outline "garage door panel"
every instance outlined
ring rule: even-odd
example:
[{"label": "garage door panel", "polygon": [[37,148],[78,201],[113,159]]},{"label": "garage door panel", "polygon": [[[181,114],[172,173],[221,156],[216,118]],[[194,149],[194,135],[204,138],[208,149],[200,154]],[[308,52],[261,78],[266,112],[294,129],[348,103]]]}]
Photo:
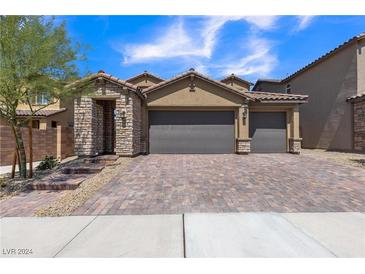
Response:
[{"label": "garage door panel", "polygon": [[251,143],[251,152],[258,153],[274,153],[285,152],[287,151],[286,136],[286,112],[251,112],[250,115],[250,138],[252,138]]},{"label": "garage door panel", "polygon": [[149,139],[150,141],[150,153],[234,153],[234,117],[233,112],[175,112],[151,111],[149,115],[150,119]]}]

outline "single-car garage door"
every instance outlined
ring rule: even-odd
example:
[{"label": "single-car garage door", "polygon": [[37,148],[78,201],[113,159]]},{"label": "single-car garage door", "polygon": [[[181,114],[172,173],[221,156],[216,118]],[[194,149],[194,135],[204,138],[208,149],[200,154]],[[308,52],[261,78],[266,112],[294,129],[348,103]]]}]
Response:
[{"label": "single-car garage door", "polygon": [[268,153],[285,152],[287,151],[286,138],[286,112],[250,112],[249,117],[250,132],[251,144],[251,152],[255,153]]},{"label": "single-car garage door", "polygon": [[149,111],[149,147],[150,153],[234,153],[234,111]]}]

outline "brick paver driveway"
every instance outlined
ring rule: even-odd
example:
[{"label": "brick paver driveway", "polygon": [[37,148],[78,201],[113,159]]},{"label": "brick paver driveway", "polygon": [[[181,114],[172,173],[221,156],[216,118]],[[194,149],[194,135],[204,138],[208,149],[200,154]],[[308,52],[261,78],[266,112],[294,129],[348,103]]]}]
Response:
[{"label": "brick paver driveway", "polygon": [[75,211],[73,215],[106,214],[148,214],[198,212],[274,211],[279,212],[365,211],[365,170],[341,165],[336,163],[301,155],[279,154],[252,154],[247,156],[233,155],[157,155],[141,156],[132,160],[126,170],[122,171],[79,209]]}]

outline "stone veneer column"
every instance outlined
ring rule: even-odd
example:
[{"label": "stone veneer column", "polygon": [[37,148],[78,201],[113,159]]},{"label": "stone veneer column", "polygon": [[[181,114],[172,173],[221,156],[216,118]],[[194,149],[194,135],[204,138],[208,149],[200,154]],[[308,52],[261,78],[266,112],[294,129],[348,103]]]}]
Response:
[{"label": "stone veneer column", "polygon": [[139,98],[135,93],[129,92],[123,92],[120,98],[116,99],[116,118],[115,116],[116,124],[116,146],[115,151],[117,155],[122,156],[129,156],[127,157],[135,156],[141,153],[141,135],[142,131],[141,110],[141,102]]},{"label": "stone veneer column", "polygon": [[236,153],[239,154],[247,154],[251,152],[250,148],[251,138],[249,138],[249,111],[248,106],[249,105],[245,104],[238,108],[238,137],[236,141]]},{"label": "stone veneer column", "polygon": [[75,150],[75,154],[79,156],[92,156],[97,154],[96,147],[96,103],[92,98],[88,97],[82,97],[74,100],[74,128]]},{"label": "stone veneer column", "polygon": [[237,154],[246,154],[250,153],[251,149],[250,148],[251,138],[246,138],[248,139],[237,139],[237,145],[236,150],[237,148]]},{"label": "stone veneer column", "polygon": [[354,140],[354,150],[359,151],[365,152],[365,100],[357,102],[353,102],[353,113],[354,117],[353,120]]},{"label": "stone veneer column", "polygon": [[292,109],[291,114],[290,138],[289,139],[289,152],[295,154],[300,154],[302,138],[300,138],[299,121],[299,106],[297,105]]}]

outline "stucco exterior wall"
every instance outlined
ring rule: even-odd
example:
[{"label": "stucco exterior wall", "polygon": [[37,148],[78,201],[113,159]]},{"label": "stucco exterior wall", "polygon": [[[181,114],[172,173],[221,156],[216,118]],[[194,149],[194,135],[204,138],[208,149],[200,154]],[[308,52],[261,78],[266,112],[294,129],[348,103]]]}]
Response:
[{"label": "stucco exterior wall", "polygon": [[250,85],[238,80],[234,79],[227,79],[223,81],[222,82],[228,85],[243,91],[249,91],[250,87]]},{"label": "stucco exterior wall", "polygon": [[207,82],[197,79],[194,80],[195,88],[194,86],[194,91],[191,91],[190,83],[190,79],[184,79],[178,82],[160,89],[147,95],[147,106],[152,107],[158,106],[159,107],[209,107],[234,107],[241,106],[244,102],[244,98],[238,95],[226,91],[221,88]]},{"label": "stucco exterior wall", "polygon": [[128,82],[134,85],[145,87],[148,87],[161,82],[162,81],[155,78],[147,76],[142,76],[131,80],[128,80]]},{"label": "stucco exterior wall", "polygon": [[357,63],[356,44],[352,44],[338,52],[334,55],[307,70],[285,83],[291,85],[292,93],[305,94],[309,95],[309,103],[300,106],[303,143],[303,147],[308,148],[317,148],[339,150],[351,150],[353,146],[352,141],[352,113],[350,104],[346,103],[347,98],[357,93]]},{"label": "stucco exterior wall", "polygon": [[363,39],[358,41],[357,50],[357,85],[358,91],[357,89],[357,94],[360,95],[365,93],[365,39]]}]

